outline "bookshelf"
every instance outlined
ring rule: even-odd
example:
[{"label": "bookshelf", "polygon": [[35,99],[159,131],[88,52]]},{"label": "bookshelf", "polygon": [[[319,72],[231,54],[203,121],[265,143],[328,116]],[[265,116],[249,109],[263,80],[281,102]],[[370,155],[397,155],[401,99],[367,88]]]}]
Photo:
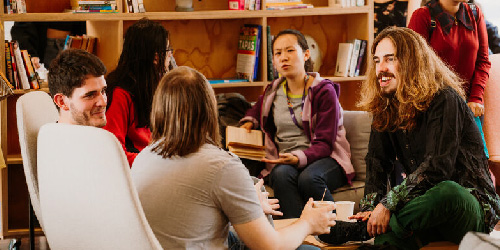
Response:
[{"label": "bookshelf", "polygon": [[[0,37],[4,38],[4,21],[28,22],[33,21],[59,22],[64,21],[86,21],[87,34],[98,38],[95,50],[110,72],[115,67],[119,57],[126,29],[136,21],[144,17],[161,22],[170,33],[170,41],[178,64],[193,67],[209,78],[230,78],[235,76],[238,37],[240,28],[244,23],[263,25],[263,34],[267,25],[271,26],[271,34],[274,35],[282,29],[293,28],[314,37],[323,53],[323,64],[319,71],[322,76],[341,84],[341,94],[340,101],[345,109],[356,109],[355,103],[359,95],[359,86],[366,76],[352,77],[333,77],[337,54],[338,44],[354,38],[367,40],[369,49],[373,39],[373,0],[365,0],[365,6],[345,8],[335,6],[335,0],[303,0],[304,3],[314,4],[315,8],[308,9],[242,11],[228,10],[227,0],[211,1],[207,0],[193,1],[194,12],[175,12],[175,0],[143,0],[147,13],[124,13],[122,0],[117,2],[120,13],[61,13],[70,7],[70,0],[52,0],[48,1],[26,0],[28,14],[0,14]],[[11,237],[27,234],[28,196],[23,172],[17,133],[15,110],[15,103],[18,97],[28,91],[16,90],[15,95],[0,103],[0,114],[2,118],[0,125],[2,151],[8,167],[0,170],[0,212],[1,216],[0,237]],[[264,34],[262,38],[258,75],[255,82],[213,84],[215,93],[240,92],[250,101],[255,101],[267,84],[267,38]],[[5,71],[5,65],[1,62],[0,70]],[[4,43],[0,43],[0,51],[4,51]],[[265,0],[261,0],[261,5],[265,7]],[[3,62],[5,53],[1,53]]]}]

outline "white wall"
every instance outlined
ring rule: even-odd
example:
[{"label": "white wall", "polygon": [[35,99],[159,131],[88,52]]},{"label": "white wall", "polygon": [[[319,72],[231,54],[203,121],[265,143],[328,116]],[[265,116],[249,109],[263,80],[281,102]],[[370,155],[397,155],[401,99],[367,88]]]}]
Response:
[{"label": "white wall", "polygon": [[482,8],[481,9],[483,12],[487,20],[495,24],[500,30],[500,0],[476,0],[476,2],[480,4]]}]

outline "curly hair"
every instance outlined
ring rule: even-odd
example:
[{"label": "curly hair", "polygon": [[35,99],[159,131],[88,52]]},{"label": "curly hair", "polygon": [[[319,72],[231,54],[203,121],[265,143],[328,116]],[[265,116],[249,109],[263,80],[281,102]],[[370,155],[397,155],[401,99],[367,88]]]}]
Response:
[{"label": "curly hair", "polygon": [[428,44],[425,39],[411,29],[405,28],[388,28],[383,31],[375,38],[371,51],[373,56],[378,45],[382,40],[387,38],[391,40],[396,49],[395,57],[398,64],[397,90],[393,96],[381,95],[381,89],[379,86],[374,62],[371,60],[367,74],[367,80],[363,82],[361,89],[361,98],[357,105],[363,109],[372,113],[373,117],[372,127],[379,131],[394,131],[400,129],[412,130],[416,126],[419,115],[427,110],[436,93],[446,87],[450,87],[465,99],[465,93],[462,87],[463,80],[446,65]]}]

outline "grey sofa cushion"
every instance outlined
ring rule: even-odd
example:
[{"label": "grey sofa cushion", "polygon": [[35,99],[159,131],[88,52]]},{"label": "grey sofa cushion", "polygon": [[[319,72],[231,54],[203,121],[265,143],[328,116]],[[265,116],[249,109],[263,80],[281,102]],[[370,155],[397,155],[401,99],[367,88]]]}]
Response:
[{"label": "grey sofa cushion", "polygon": [[366,179],[366,170],[365,157],[367,153],[368,149],[368,144],[370,135],[372,118],[368,112],[360,111],[344,111],[343,116],[344,126],[346,130],[346,138],[350,144],[351,152],[351,161],[353,165],[356,175],[354,180],[365,181]]}]

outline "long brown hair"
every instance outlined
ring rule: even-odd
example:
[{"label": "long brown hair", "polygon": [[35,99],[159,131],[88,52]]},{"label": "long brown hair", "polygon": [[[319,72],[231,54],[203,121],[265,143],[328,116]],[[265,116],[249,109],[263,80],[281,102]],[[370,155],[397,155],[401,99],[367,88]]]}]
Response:
[{"label": "long brown hair", "polygon": [[357,105],[363,109],[373,114],[373,128],[379,131],[394,131],[398,129],[404,129],[411,130],[416,126],[418,115],[427,110],[436,93],[444,88],[448,86],[452,88],[465,99],[465,94],[462,88],[463,80],[458,77],[437,55],[427,43],[424,38],[412,30],[407,28],[387,28],[380,33],[375,39],[371,51],[373,56],[377,47],[381,40],[387,38],[391,40],[396,49],[395,57],[398,64],[398,85],[394,96],[385,96],[381,94],[381,89],[378,83],[375,66],[372,59],[367,73],[368,79],[363,82],[361,90],[361,98]]},{"label": "long brown hair", "polygon": [[198,151],[203,144],[209,143],[220,147],[220,137],[218,123],[218,115],[216,101],[214,93],[207,80],[200,72],[186,66],[182,66],[175,69],[165,75],[160,82],[153,98],[151,117],[152,144],[157,144],[153,147],[153,151],[165,158],[173,156],[184,156]]}]

